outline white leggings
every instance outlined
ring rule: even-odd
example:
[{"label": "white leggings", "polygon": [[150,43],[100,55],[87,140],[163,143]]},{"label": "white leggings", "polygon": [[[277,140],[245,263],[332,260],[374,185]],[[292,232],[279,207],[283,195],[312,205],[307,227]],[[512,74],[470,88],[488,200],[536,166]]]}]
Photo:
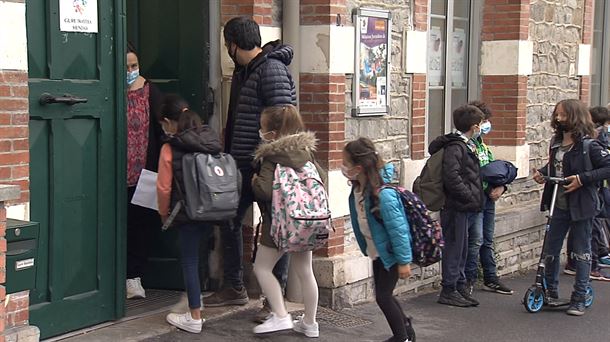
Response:
[{"label": "white leggings", "polygon": [[[272,310],[279,318],[284,317],[288,314],[285,307],[281,288],[277,279],[272,272],[275,265],[284,253],[274,248],[259,245],[256,256],[254,267],[254,271],[262,291],[268,300]],[[296,273],[300,282],[303,295],[305,311],[304,322],[308,324],[313,324],[316,320],[316,316],[318,301],[318,288],[316,280],[313,273],[312,264],[312,251],[306,252],[295,252],[290,254],[290,266],[294,267]]]}]

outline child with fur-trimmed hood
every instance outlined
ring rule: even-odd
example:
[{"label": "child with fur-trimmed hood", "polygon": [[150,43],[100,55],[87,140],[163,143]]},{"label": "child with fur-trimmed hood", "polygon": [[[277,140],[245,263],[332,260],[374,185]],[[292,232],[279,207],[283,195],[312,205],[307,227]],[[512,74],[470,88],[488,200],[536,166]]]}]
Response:
[{"label": "child with fur-trimmed hood", "polygon": [[262,229],[260,235],[260,245],[257,250],[254,265],[254,271],[262,291],[271,306],[271,313],[268,320],[254,328],[254,333],[258,334],[291,329],[310,337],[319,337],[319,328],[316,319],[316,313],[318,301],[318,289],[312,267],[312,251],[290,253],[291,259],[291,265],[295,270],[301,283],[305,308],[305,314],[298,317],[293,321],[284,304],[282,291],[279,282],[272,272],[275,265],[285,252],[277,248],[270,234],[271,220],[271,208],[273,189],[273,179],[277,163],[297,170],[303,168],[308,161],[314,163],[319,174],[325,179],[322,169],[315,163],[314,156],[317,140],[313,132],[306,132],[300,115],[295,107],[291,105],[283,105],[267,108],[261,113],[259,134],[262,142],[256,150],[254,161],[259,169],[252,179],[253,193],[261,211],[262,219]]}]

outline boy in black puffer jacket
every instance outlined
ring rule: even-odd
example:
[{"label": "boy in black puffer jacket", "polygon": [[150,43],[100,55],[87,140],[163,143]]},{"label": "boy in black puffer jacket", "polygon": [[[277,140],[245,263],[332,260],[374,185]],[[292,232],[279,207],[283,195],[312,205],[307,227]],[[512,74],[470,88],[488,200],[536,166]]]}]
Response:
[{"label": "boy in black puffer jacket", "polygon": [[441,210],[441,223],[445,240],[445,246],[443,250],[442,271],[442,289],[438,302],[442,304],[463,307],[477,306],[479,302],[474,299],[466,288],[465,266],[468,252],[468,229],[475,224],[483,205],[484,194],[480,174],[479,161],[476,154],[476,147],[471,139],[480,135],[480,126],[485,116],[477,107],[470,105],[465,105],[456,109],[453,113],[453,120],[457,131],[437,138],[430,144],[429,151],[431,155],[444,148],[442,168],[443,184],[446,198],[444,206]]}]

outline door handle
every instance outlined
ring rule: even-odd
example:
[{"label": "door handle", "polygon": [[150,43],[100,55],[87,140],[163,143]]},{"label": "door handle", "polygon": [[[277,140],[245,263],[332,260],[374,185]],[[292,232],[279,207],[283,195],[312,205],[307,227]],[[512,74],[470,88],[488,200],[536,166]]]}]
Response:
[{"label": "door handle", "polygon": [[62,103],[70,106],[75,104],[82,103],[87,103],[89,99],[85,98],[81,98],[73,96],[69,94],[65,94],[62,96],[54,96],[48,93],[43,93],[39,99],[39,104],[44,105],[58,103]]}]

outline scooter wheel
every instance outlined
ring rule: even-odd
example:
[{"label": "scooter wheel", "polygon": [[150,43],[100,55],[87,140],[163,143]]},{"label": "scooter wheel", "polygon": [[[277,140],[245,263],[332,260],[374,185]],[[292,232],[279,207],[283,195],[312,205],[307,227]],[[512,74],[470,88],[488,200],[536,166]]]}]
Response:
[{"label": "scooter wheel", "polygon": [[590,307],[591,307],[594,301],[594,291],[591,285],[588,285],[586,289],[585,300],[585,307],[589,308]]},{"label": "scooter wheel", "polygon": [[539,312],[542,308],[544,304],[544,293],[539,287],[531,286],[526,292],[524,298],[523,303],[527,311],[531,313],[535,313]]}]

